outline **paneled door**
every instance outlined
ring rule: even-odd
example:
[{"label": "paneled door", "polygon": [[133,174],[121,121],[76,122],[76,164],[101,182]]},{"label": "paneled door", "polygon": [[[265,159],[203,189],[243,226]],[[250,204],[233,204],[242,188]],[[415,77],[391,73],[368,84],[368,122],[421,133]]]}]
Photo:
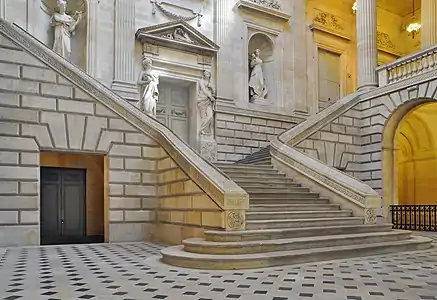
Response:
[{"label": "paneled door", "polygon": [[189,115],[189,87],[170,81],[162,81],[159,86],[159,101],[157,105],[157,120],[164,124],[174,131],[180,138],[186,142],[188,142],[189,132],[189,123],[188,119]]},{"label": "paneled door", "polygon": [[86,170],[82,169],[76,169],[41,167],[41,194],[40,192],[41,201],[40,212],[41,216],[40,220],[41,244],[51,244],[80,243],[85,241],[86,235],[86,213],[85,190]]},{"label": "paneled door", "polygon": [[340,55],[327,51],[319,49],[318,56],[318,86],[319,108],[320,111],[336,101],[340,99],[340,84],[341,80],[340,71]]}]

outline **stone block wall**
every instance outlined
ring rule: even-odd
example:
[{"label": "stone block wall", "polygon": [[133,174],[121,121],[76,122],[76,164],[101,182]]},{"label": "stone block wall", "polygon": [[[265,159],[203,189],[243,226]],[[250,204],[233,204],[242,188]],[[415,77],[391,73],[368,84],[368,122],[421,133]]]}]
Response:
[{"label": "stone block wall", "polygon": [[237,161],[251,154],[256,152],[270,144],[270,140],[287,129],[291,128],[303,120],[302,118],[288,116],[265,112],[254,111],[235,108],[230,109],[223,107],[218,107],[216,115],[216,138],[218,145],[218,162],[232,162]]},{"label": "stone block wall", "polygon": [[360,119],[359,111],[354,110],[350,110],[346,113],[325,126],[320,130],[295,146],[310,156],[338,169],[343,171],[355,177],[360,171],[359,167],[361,150]]},{"label": "stone block wall", "polygon": [[[163,161],[170,161],[165,151],[152,139],[106,108],[79,88],[0,35],[0,246],[21,245],[39,245],[40,185],[40,151],[47,151],[80,154],[92,154],[105,156],[105,195],[104,199],[105,231],[105,239],[110,242],[137,241],[151,238],[154,230],[156,209],[159,205],[159,179],[162,173],[158,168],[158,163],[162,168]],[[197,196],[202,196],[202,191],[196,189]],[[190,189],[195,189],[194,184],[190,184]]]},{"label": "stone block wall", "polygon": [[170,157],[166,156],[161,158],[158,162],[158,176],[159,180],[158,189],[158,194],[159,198],[157,208],[156,229],[154,232],[154,240],[167,244],[180,244],[182,240],[191,237],[202,237],[205,228],[211,228],[216,229],[225,227],[224,222],[224,211],[190,179],[182,169],[178,167]]}]

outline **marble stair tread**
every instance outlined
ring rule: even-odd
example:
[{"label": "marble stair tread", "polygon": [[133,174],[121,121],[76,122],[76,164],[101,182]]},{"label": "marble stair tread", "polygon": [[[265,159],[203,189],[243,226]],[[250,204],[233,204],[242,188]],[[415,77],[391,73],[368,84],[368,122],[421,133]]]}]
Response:
[{"label": "marble stair tread", "polygon": [[245,215],[246,215],[246,221],[268,219],[266,220],[275,219],[286,219],[288,220],[297,218],[302,219],[312,218],[310,219],[319,218],[345,217],[352,217],[352,210],[342,210],[334,211],[336,210],[322,211],[287,211],[281,210],[283,211],[259,211],[255,212],[247,211]]},{"label": "marble stair tread", "polygon": [[274,210],[283,211],[300,211],[298,212],[305,211],[333,211],[340,210],[340,205],[336,204],[278,204],[250,204],[249,208],[249,212],[254,211],[258,211],[260,212],[264,210],[266,211],[276,211]]},{"label": "marble stair tread", "polygon": [[405,240],[384,242],[368,244],[359,244],[318,248],[284,251],[278,251],[261,253],[243,254],[220,255],[216,254],[203,254],[187,252],[183,250],[183,245],[169,247],[161,250],[162,258],[164,262],[175,266],[202,269],[241,269],[270,267],[289,264],[295,264],[338,259],[343,259],[351,257],[356,257],[358,252],[360,257],[379,255],[395,252],[404,251],[412,251],[428,249],[431,245],[432,240],[428,238],[419,236],[413,236],[409,239]]},{"label": "marble stair tread", "polygon": [[225,241],[253,240],[282,238],[286,236],[291,238],[311,236],[328,235],[334,235],[354,233],[365,232],[382,232],[391,230],[392,224],[363,224],[358,226],[356,225],[342,225],[320,226],[314,226],[303,228],[281,228],[259,229],[250,229],[234,231],[206,230],[204,233],[207,240],[216,241]]},{"label": "marble stair tread", "polygon": [[248,193],[253,194],[251,193],[258,194],[272,194],[277,193],[275,194],[294,193],[312,193],[309,188],[301,187],[271,187],[267,186],[265,187],[246,187],[244,188]]},{"label": "marble stair tread", "polygon": [[410,238],[411,232],[398,230],[392,230],[385,232],[372,232],[356,233],[336,235],[327,235],[306,237],[277,239],[269,240],[240,241],[230,242],[223,242],[209,241],[202,238],[194,238],[183,240],[184,251],[195,253],[220,254],[232,254],[255,253],[278,251],[286,251],[313,248],[319,248],[335,246],[342,246],[360,243],[361,244],[377,243],[391,241],[404,240]]},{"label": "marble stair tread", "polygon": [[252,197],[254,198],[250,198],[250,203],[253,204],[267,204],[271,203],[282,204],[325,204],[323,205],[329,204],[329,200],[324,198],[318,198],[316,197],[312,198],[308,197],[304,198],[301,197],[289,198],[258,198]]},{"label": "marble stair tread", "polygon": [[258,229],[267,228],[278,228],[291,227],[295,228],[313,226],[341,225],[351,224],[361,225],[364,221],[364,217],[331,217],[325,218],[291,219],[280,219],[258,220],[246,220],[246,228],[251,229],[260,228]]}]

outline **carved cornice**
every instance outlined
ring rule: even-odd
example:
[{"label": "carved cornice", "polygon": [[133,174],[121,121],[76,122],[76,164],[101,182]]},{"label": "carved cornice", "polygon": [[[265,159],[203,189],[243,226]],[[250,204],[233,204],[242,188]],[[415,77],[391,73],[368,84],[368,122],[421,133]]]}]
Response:
[{"label": "carved cornice", "polygon": [[279,20],[279,21],[286,22],[290,19],[291,15],[280,11],[280,4],[279,9],[273,7],[277,7],[279,6],[270,1],[258,0],[239,0],[236,5],[236,7],[242,10],[245,10],[249,12],[255,12],[267,17]]},{"label": "carved cornice", "polygon": [[351,39],[349,32],[346,30],[347,26],[346,22],[340,17],[330,13],[316,9],[314,9],[314,13],[313,22],[310,26],[310,30],[318,30],[349,40]]},{"label": "carved cornice", "polygon": [[29,53],[88,94],[104,106],[140,131],[152,137],[169,155],[183,171],[223,209],[248,209],[248,194],[219,170],[205,160],[194,150],[186,144],[168,128],[157,121],[143,113],[104,85],[49,49],[44,45],[21,29],[0,18],[0,33],[10,39]]},{"label": "carved cornice", "polygon": [[[143,43],[148,43],[152,45],[162,46],[174,49],[177,49],[192,53],[210,56],[214,56],[219,49],[219,46],[196,29],[182,20],[178,20],[151,26],[138,29],[136,33],[136,39]],[[178,38],[174,35],[176,30],[181,30],[186,35],[185,39]]]},{"label": "carved cornice", "polygon": [[378,50],[391,54],[396,55],[394,56],[400,57],[401,55],[396,50],[396,46],[392,41],[389,34],[379,31],[377,31],[377,44]]}]

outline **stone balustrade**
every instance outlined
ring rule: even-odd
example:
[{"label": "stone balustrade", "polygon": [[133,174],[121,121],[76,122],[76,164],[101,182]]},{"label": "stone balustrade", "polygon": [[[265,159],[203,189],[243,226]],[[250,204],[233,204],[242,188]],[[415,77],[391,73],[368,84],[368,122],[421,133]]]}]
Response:
[{"label": "stone balustrade", "polygon": [[378,67],[377,69],[379,84],[380,87],[387,85],[406,79],[437,69],[437,44],[431,47],[412,54],[401,58],[391,63]]}]

